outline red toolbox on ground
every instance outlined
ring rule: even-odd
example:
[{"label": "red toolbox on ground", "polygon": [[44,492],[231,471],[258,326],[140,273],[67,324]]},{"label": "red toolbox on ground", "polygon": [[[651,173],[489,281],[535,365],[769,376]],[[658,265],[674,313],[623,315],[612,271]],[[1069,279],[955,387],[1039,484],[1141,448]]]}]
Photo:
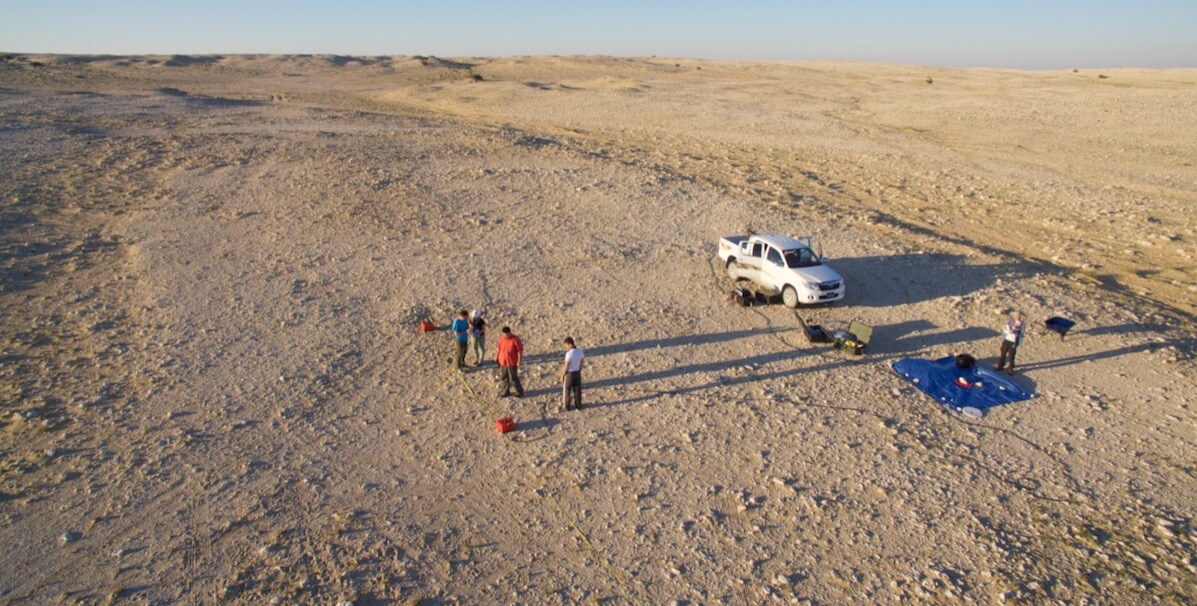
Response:
[{"label": "red toolbox on ground", "polygon": [[511,417],[504,417],[496,420],[496,428],[499,434],[504,434],[514,430],[516,426],[514,421]]}]

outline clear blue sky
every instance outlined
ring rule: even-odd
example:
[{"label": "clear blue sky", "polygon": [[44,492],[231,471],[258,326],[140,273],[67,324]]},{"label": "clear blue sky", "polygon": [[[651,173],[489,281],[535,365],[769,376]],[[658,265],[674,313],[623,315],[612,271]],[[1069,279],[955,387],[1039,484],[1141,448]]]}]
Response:
[{"label": "clear blue sky", "polygon": [[501,56],[505,55],[580,54],[775,60],[838,59],[953,66],[990,66],[1028,68],[1117,67],[1197,67],[1197,0],[992,0],[981,2],[939,0],[907,1],[858,0],[713,2],[706,0],[575,2],[567,0],[426,0],[421,2],[370,0],[0,0],[0,51],[99,54],[320,53],[371,55]]}]

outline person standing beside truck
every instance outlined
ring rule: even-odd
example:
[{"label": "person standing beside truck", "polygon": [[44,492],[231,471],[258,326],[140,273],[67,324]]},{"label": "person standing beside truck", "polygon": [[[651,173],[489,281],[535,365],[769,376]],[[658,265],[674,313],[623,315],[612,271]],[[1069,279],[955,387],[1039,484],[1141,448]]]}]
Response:
[{"label": "person standing beside truck", "polygon": [[468,321],[468,313],[464,310],[460,310],[457,318],[452,322],[451,329],[454,335],[456,348],[455,363],[455,369],[462,370],[465,366],[465,357],[468,345],[470,325]]},{"label": "person standing beside truck", "polygon": [[1015,356],[1022,339],[1024,330],[1023,318],[1021,312],[1015,311],[1003,329],[1003,339],[1001,344],[999,361],[994,370],[1001,371],[1008,364],[1007,374],[1013,375],[1015,371]]},{"label": "person standing beside truck", "polygon": [[518,372],[523,353],[522,343],[518,336],[512,333],[508,326],[503,326],[499,337],[496,357],[500,371],[500,390],[499,397],[509,397],[512,388],[516,398],[522,398],[524,393]]},{"label": "person standing beside truck", "polygon": [[582,408],[581,394],[582,390],[581,372],[584,364],[584,353],[582,349],[577,347],[572,337],[566,337],[563,342],[567,349],[564,358],[564,362],[561,375],[562,385],[562,404],[565,411]]}]

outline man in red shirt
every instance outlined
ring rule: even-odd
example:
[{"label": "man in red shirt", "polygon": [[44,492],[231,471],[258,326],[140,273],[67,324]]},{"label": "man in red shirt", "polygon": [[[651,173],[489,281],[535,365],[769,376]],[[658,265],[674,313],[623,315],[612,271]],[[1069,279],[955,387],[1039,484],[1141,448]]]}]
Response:
[{"label": "man in red shirt", "polygon": [[518,369],[523,353],[523,347],[519,337],[513,334],[508,326],[504,326],[501,330],[497,351],[497,360],[500,367],[500,390],[499,397],[508,397],[513,387],[516,398],[522,398],[524,393],[518,374]]}]

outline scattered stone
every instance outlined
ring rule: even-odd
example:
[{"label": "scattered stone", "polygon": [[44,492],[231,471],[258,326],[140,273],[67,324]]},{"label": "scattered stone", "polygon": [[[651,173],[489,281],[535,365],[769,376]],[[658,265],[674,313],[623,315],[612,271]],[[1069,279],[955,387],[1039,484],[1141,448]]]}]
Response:
[{"label": "scattered stone", "polygon": [[1174,525],[1171,521],[1163,518],[1157,519],[1156,528],[1157,532],[1167,538],[1175,538]]}]

